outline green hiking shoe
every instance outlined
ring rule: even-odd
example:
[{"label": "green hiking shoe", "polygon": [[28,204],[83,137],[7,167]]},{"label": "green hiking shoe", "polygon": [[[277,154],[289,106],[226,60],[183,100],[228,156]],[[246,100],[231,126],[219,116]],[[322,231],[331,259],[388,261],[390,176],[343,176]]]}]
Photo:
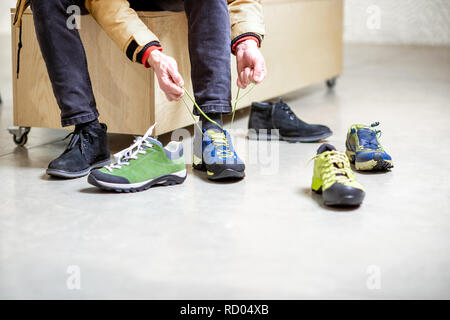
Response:
[{"label": "green hiking shoe", "polygon": [[329,144],[322,144],[317,151],[317,155],[312,158],[315,159],[314,167],[314,171],[312,183],[312,190],[317,193],[321,193],[325,204],[329,206],[356,206],[361,204],[365,196],[364,188],[358,183],[351,169],[348,157],[343,153],[336,151],[335,147]]},{"label": "green hiking shoe", "polygon": [[116,163],[91,172],[88,178],[88,182],[93,185],[108,191],[125,192],[134,192],[146,190],[155,185],[171,185],[183,183],[186,178],[186,167],[183,152],[182,142],[171,141],[165,148],[158,140],[149,137],[152,131],[154,126],[152,126],[143,137],[138,137],[130,147],[121,151],[115,155]]},{"label": "green hiking shoe", "polygon": [[379,125],[379,122],[375,122],[369,126],[360,124],[354,124],[349,128],[346,141],[346,153],[350,160],[350,162],[355,164],[356,170],[367,171],[385,171],[393,168],[393,162],[391,157],[384,149],[379,140],[379,136],[381,135],[381,131],[373,128]]}]

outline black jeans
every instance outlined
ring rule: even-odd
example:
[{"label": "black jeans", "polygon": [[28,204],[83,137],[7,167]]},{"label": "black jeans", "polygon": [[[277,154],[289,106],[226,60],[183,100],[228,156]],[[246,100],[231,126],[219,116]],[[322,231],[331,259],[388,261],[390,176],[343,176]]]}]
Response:
[{"label": "black jeans", "polygon": [[[189,37],[189,50],[191,62],[191,76],[196,101],[205,113],[227,113],[231,112],[230,30],[230,21],[226,0],[136,0],[129,3],[136,10],[155,11],[159,10],[178,11],[185,10],[188,19]],[[84,6],[84,0],[32,0],[31,5],[33,13],[35,29],[43,57],[45,61],[56,99],[61,111],[61,120],[63,127],[92,121],[98,117],[98,113],[89,75],[85,51],[77,29],[70,30],[66,24],[68,17],[67,8],[72,5],[78,5],[81,9],[83,14],[89,14]],[[194,113],[199,116],[198,112],[194,107]]]}]

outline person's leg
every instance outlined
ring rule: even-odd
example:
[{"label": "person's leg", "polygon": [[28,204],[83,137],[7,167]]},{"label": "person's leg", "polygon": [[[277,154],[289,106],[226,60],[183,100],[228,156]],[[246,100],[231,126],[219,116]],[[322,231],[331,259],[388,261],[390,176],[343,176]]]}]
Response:
[{"label": "person's leg", "polygon": [[[229,14],[226,0],[184,0],[185,9],[188,20],[189,34],[189,48],[191,64],[191,75],[195,97],[196,101],[204,113],[214,120],[221,123],[221,116],[222,114],[231,112],[231,78],[230,55],[231,31]],[[204,125],[211,125],[208,121],[202,117],[200,119]],[[194,108],[194,114],[199,115],[201,114]]]},{"label": "person's leg", "polygon": [[[158,0],[146,1],[130,0],[130,7],[138,11],[172,11],[177,12],[185,10],[188,19],[189,37],[189,48],[191,64],[191,75],[196,102],[208,117],[222,124],[222,114],[231,112],[231,85],[230,54],[231,32],[227,0]],[[207,126],[212,125],[200,113],[195,107],[194,114],[200,117],[200,121]]]},{"label": "person's leg", "polygon": [[[184,0],[185,9],[188,20],[189,34],[189,48],[191,64],[191,77],[196,101],[206,115],[223,127],[222,114],[231,113],[231,74],[230,57],[231,31],[227,0]],[[194,108],[194,113],[199,116],[202,127],[202,133],[197,131],[194,140],[194,169],[207,170],[207,177],[212,180],[235,178],[244,178],[245,165],[234,150],[231,138],[228,132],[222,129],[202,116],[198,110]]]},{"label": "person's leg", "polygon": [[67,26],[67,22],[70,15],[67,11],[67,8],[72,5],[77,5],[81,9],[83,13],[87,13],[85,9],[83,0],[32,0],[31,7],[33,12],[34,22],[37,37],[52,85],[55,97],[61,112],[61,120],[62,126],[67,126],[80,124],[92,121],[98,119],[98,113],[89,75],[88,70],[85,51],[78,32],[76,28],[72,30]]},{"label": "person's leg", "polygon": [[106,130],[106,125],[97,123],[98,114],[87,66],[86,55],[77,28],[70,29],[67,23],[70,14],[66,10],[72,5],[77,5],[83,14],[87,13],[82,0],[32,0],[31,5],[33,13],[36,34],[52,85],[55,97],[61,111],[61,122],[63,126],[75,125],[75,130],[72,139],[64,153],[50,163],[47,170],[47,174],[69,178],[74,178],[86,175],[94,168],[100,167],[108,163],[110,158]]},{"label": "person's leg", "polygon": [[[145,4],[131,2],[132,8],[140,10],[154,10],[183,11],[183,5],[188,19],[189,37],[189,49],[191,64],[191,76],[196,102],[207,116],[222,126],[222,114],[231,113],[231,74],[230,57],[231,31],[227,0],[154,0]],[[244,178],[245,165],[234,150],[230,135],[219,127],[202,116],[198,110],[194,107],[194,114],[199,115],[202,128],[202,133],[195,129],[194,146],[194,168],[207,171],[208,178],[214,180],[230,178]]]}]

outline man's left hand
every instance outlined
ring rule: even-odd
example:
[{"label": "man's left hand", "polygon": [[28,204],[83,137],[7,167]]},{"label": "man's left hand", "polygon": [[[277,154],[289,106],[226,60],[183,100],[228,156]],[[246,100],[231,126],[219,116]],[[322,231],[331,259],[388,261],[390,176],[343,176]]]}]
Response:
[{"label": "man's left hand", "polygon": [[252,82],[258,84],[262,82],[266,76],[267,72],[264,58],[258,47],[256,41],[252,40],[247,40],[238,44],[236,50],[236,56],[238,76],[237,82],[237,86],[244,89]]}]

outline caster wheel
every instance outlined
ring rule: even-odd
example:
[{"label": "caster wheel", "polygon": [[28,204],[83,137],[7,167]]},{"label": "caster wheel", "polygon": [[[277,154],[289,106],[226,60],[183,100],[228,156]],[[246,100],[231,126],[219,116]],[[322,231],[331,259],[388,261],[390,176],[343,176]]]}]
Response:
[{"label": "caster wheel", "polygon": [[31,128],[29,127],[10,127],[12,128],[8,128],[9,133],[12,134],[14,143],[19,146],[23,146],[27,143],[28,139],[28,133],[30,132]]},{"label": "caster wheel", "polygon": [[29,135],[25,134],[18,138],[16,135],[13,135],[13,139],[15,144],[19,146],[23,146],[27,143],[28,137],[28,136]]},{"label": "caster wheel", "polygon": [[337,79],[338,78],[335,77],[331,78],[327,80],[326,81],[326,85],[329,89],[333,89],[335,87]]}]

